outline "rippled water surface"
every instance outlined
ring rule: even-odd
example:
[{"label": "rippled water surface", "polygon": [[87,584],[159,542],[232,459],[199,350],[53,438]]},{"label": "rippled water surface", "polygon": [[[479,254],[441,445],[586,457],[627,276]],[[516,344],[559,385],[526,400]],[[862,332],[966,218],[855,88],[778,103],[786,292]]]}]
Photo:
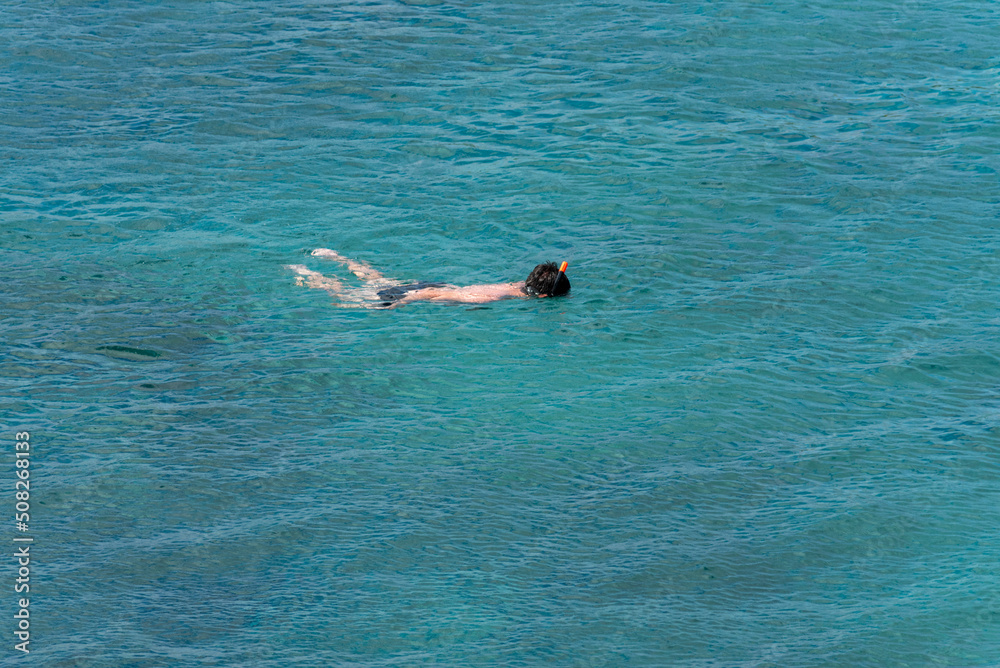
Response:
[{"label": "rippled water surface", "polygon": [[[1000,342],[1000,63],[995,2],[583,2],[299,2],[38,3],[8,2],[0,25],[0,241],[6,258],[1,303],[0,413],[9,452],[15,429],[32,431],[32,654],[41,666],[997,665],[1000,661]],[[571,297],[470,306],[415,304],[392,310],[338,310],[324,292],[296,286],[287,263],[350,278],[307,251],[325,245],[399,278],[465,283],[519,280],[540,260],[570,261]],[[14,658],[11,621],[2,625],[4,662]],[[1,609],[13,611],[16,597],[5,584]]]}]

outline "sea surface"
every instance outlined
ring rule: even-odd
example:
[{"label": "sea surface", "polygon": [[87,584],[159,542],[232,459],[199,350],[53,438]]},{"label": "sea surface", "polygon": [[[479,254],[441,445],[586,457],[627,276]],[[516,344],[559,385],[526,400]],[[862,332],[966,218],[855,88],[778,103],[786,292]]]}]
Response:
[{"label": "sea surface", "polygon": [[[1000,4],[981,0],[579,2],[53,1],[7,1],[0,15],[0,443],[5,461],[0,664],[60,667],[247,666],[998,666],[1000,655]],[[357,284],[343,268],[308,252],[328,246],[402,280],[464,284],[522,280],[538,261],[569,261],[570,297],[477,306],[421,303],[390,310],[339,309],[325,292],[294,285],[293,263]],[[31,537],[30,655],[15,650],[14,537]],[[14,526],[15,432],[31,432],[30,531]]]}]

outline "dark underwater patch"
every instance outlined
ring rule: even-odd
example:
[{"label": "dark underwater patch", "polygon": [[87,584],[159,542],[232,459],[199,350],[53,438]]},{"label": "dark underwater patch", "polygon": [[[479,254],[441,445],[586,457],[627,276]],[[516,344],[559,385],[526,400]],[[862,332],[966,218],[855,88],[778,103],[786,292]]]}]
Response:
[{"label": "dark underwater patch", "polygon": [[162,353],[154,350],[134,348],[133,347],[116,345],[97,346],[97,351],[105,351],[113,356],[120,357],[125,357],[131,359],[139,358],[140,359],[153,359],[161,357]]}]

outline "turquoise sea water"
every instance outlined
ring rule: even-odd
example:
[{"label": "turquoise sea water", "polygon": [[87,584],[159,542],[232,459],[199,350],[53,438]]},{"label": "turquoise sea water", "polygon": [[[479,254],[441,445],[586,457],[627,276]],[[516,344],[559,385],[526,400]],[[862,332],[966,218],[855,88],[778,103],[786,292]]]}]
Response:
[{"label": "turquoise sea water", "polygon": [[[6,263],[0,301],[0,415],[12,480],[14,431],[32,432],[32,653],[21,662],[42,666],[983,666],[1000,664],[1000,307],[1000,67],[997,4],[988,2],[509,2],[284,2],[46,3],[8,2],[0,24],[0,236]],[[337,310],[326,293],[295,286],[287,263],[345,276],[307,252],[322,245],[370,263],[401,279],[473,283],[522,279],[539,260],[570,261],[571,297],[470,307],[419,303],[390,311]],[[0,663],[13,666],[14,560],[4,560]]]}]

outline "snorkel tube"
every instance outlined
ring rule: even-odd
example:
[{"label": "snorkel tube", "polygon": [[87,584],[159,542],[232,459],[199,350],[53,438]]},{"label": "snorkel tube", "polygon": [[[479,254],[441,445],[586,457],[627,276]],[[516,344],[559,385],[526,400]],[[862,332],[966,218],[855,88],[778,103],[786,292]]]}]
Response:
[{"label": "snorkel tube", "polygon": [[568,261],[563,261],[553,282],[551,294],[554,295],[557,287],[560,281],[564,276],[566,270],[568,266]]},{"label": "snorkel tube", "polygon": [[560,266],[557,274],[552,284],[552,287],[549,296],[554,296],[557,287],[560,281],[564,276],[566,270],[568,266],[568,261],[563,261]]}]

